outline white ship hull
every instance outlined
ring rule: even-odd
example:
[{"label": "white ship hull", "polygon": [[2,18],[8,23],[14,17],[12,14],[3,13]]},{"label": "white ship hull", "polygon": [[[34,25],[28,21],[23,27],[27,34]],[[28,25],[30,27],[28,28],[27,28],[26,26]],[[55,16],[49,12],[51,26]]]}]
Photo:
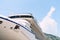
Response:
[{"label": "white ship hull", "polygon": [[[25,30],[23,26],[13,21],[8,18],[0,17],[0,40],[36,40],[30,37],[30,36],[26,34],[27,31],[28,34],[32,34],[33,36],[33,34],[29,32],[29,30],[25,28]],[[19,25],[19,28],[14,29],[16,25]],[[20,28],[21,26],[21,30]]]}]

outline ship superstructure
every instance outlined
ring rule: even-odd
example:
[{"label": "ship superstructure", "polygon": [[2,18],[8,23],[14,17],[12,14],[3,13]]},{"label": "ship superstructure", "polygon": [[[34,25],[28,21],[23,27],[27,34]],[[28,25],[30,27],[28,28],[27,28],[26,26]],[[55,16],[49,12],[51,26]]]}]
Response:
[{"label": "ship superstructure", "polygon": [[18,20],[22,19],[27,21],[31,24],[30,25],[29,27],[30,27],[33,34],[35,34],[35,37],[40,40],[47,40],[47,39],[41,29],[38,25],[36,21],[32,15],[33,14],[15,14],[17,15],[12,15],[8,17],[18,22],[19,24],[20,22],[16,20]]},{"label": "ship superstructure", "polygon": [[16,15],[11,15],[7,17],[3,16],[0,15],[0,40],[50,40],[48,39],[47,38],[44,34],[41,29],[38,25],[34,18],[31,14],[18,14]]}]

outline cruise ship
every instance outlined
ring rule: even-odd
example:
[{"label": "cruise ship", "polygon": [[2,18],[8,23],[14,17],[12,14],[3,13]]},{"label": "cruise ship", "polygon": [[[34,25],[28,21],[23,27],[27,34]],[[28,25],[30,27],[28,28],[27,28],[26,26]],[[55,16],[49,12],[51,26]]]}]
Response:
[{"label": "cruise ship", "polygon": [[36,21],[32,15],[33,14],[17,14],[15,15],[11,15],[7,17],[3,16],[0,15],[0,40],[51,40],[47,38],[44,34],[41,29],[38,25]]}]

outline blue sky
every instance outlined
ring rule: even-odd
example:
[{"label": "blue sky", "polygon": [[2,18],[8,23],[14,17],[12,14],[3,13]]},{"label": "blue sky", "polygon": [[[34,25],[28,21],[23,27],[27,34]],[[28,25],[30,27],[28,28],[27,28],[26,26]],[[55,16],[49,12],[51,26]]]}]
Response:
[{"label": "blue sky", "polygon": [[33,15],[35,18],[36,19],[39,21],[42,21],[45,16],[46,16],[49,11],[52,5],[53,6],[54,6],[56,10],[55,11],[52,15],[51,17],[57,22],[57,31],[58,31],[57,35],[60,35],[59,33],[60,33],[59,29],[60,31],[60,18],[59,20],[60,16],[60,0],[0,0],[0,14],[7,16],[9,16],[7,15],[14,13],[12,14],[16,13],[14,14],[18,13],[16,14],[23,13],[29,13],[33,14]]}]

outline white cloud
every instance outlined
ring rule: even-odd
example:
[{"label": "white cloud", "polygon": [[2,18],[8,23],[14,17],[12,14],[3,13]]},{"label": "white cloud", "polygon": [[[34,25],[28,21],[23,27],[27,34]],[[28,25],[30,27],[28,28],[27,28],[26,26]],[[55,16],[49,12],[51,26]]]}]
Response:
[{"label": "white cloud", "polygon": [[41,29],[42,27],[43,32],[55,35],[57,35],[57,23],[51,16],[55,10],[54,6],[53,8],[52,6],[50,10],[48,13],[39,24],[40,24]]},{"label": "white cloud", "polygon": [[50,10],[47,15],[47,16],[51,16],[52,14],[55,10],[56,9],[52,6]]}]

